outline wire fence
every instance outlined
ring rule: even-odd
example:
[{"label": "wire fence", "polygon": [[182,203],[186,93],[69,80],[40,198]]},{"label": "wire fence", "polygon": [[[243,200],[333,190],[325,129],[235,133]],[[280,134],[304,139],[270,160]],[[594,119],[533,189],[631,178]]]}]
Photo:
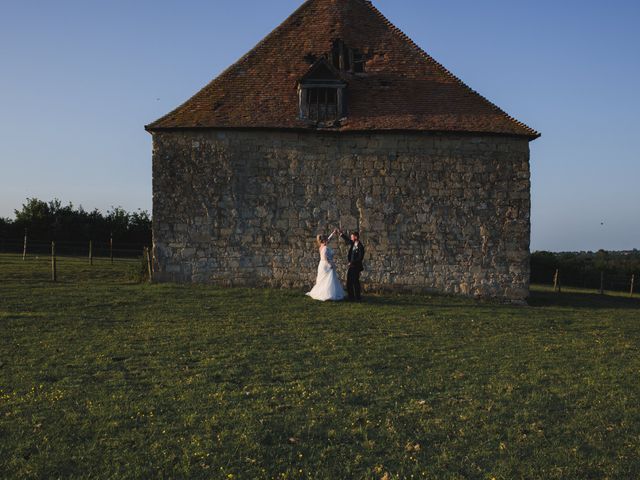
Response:
[{"label": "wire fence", "polygon": [[[133,258],[140,257],[147,246],[139,243],[132,243],[120,242],[109,239],[100,241],[55,241],[56,254],[60,256],[74,256],[79,257],[83,256],[96,258],[98,257],[118,259],[121,258]],[[9,254],[16,254],[26,256],[33,255],[38,256],[51,255],[52,242],[32,241],[27,237],[24,239],[12,239],[0,238],[0,253]]]},{"label": "wire fence", "polygon": [[32,242],[27,238],[20,240],[0,238],[0,280],[11,278],[18,279],[75,282],[89,279],[100,280],[120,278],[124,273],[129,280],[148,281],[152,278],[152,259],[150,247],[133,243],[117,243],[111,240],[99,242],[91,241],[72,241]]},{"label": "wire fence", "polygon": [[607,291],[616,292],[625,292],[632,296],[639,291],[640,275],[632,273],[630,274],[612,273],[603,271],[599,272],[586,272],[579,276],[573,274],[563,277],[563,272],[559,269],[552,271],[548,271],[544,276],[538,272],[532,272],[531,281],[533,283],[552,286],[556,292],[561,292],[563,287],[571,287],[584,289],[595,290],[603,294]]}]

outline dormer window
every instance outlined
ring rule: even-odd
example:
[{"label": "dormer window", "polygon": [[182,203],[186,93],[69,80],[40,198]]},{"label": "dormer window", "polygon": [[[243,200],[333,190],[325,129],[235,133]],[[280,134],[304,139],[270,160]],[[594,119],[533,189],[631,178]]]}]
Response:
[{"label": "dormer window", "polygon": [[338,89],[331,87],[312,87],[307,87],[306,104],[307,119],[318,122],[324,122],[339,119],[338,100]]},{"label": "dormer window", "polygon": [[341,79],[339,73],[322,57],[321,59],[314,63],[306,75],[300,80],[298,89],[299,93],[300,118],[321,126],[331,126],[346,115],[345,93],[346,83]]}]

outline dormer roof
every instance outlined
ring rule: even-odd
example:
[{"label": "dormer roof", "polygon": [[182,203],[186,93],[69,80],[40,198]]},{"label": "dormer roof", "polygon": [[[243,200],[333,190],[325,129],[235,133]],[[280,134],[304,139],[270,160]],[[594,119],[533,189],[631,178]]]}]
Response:
[{"label": "dormer roof", "polygon": [[298,83],[301,84],[317,82],[323,83],[324,82],[332,82],[346,84],[345,79],[339,70],[335,69],[326,58],[321,57],[312,64],[304,75],[299,79]]}]

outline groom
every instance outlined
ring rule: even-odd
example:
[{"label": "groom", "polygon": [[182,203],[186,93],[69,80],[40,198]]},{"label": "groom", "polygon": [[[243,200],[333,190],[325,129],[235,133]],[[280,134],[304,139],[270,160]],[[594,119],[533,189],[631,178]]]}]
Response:
[{"label": "groom", "polygon": [[340,235],[350,247],[348,255],[348,259],[349,265],[347,275],[347,287],[348,297],[351,302],[352,300],[361,301],[361,295],[360,274],[363,270],[363,262],[365,251],[364,245],[359,240],[359,232],[355,231],[348,235],[339,230]]}]

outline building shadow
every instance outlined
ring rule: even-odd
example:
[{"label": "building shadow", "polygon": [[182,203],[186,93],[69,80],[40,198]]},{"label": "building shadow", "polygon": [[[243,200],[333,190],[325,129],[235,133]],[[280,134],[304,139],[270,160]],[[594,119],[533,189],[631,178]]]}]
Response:
[{"label": "building shadow", "polygon": [[545,307],[582,308],[591,309],[635,309],[640,310],[640,300],[637,296],[633,298],[629,297],[613,295],[601,295],[596,293],[586,292],[569,292],[557,293],[550,291],[537,291],[533,290],[527,303],[532,307],[536,308]]},{"label": "building shadow", "polygon": [[441,308],[451,309],[458,308],[464,309],[486,307],[515,306],[492,300],[486,300],[443,294],[432,293],[426,294],[402,293],[384,294],[386,293],[371,293],[365,294],[361,304],[377,306],[410,307]]},{"label": "building shadow", "polygon": [[552,307],[580,309],[607,309],[612,310],[619,309],[640,310],[640,297],[636,296],[632,298],[623,296],[604,295],[588,292],[579,292],[555,293],[551,291],[544,291],[532,290],[526,305],[511,304],[489,299],[477,299],[441,294],[425,294],[421,295],[411,294],[369,294],[364,296],[362,304],[376,306],[441,308],[448,309],[489,309],[494,310],[498,308],[548,308]]}]

